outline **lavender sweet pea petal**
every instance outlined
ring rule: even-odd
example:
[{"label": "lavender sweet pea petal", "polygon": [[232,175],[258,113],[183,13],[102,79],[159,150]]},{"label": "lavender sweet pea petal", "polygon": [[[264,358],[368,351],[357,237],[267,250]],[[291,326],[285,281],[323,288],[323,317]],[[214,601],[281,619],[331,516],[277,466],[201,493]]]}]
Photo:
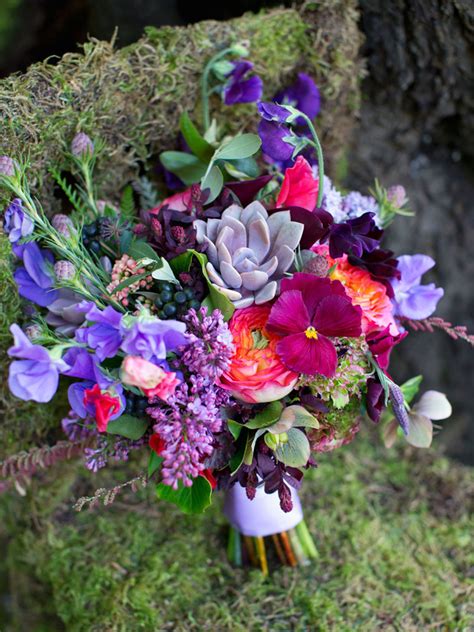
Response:
[{"label": "lavender sweet pea petal", "polygon": [[44,289],[52,287],[53,277],[53,272],[48,267],[54,260],[51,253],[45,250],[39,248],[35,242],[31,242],[26,245],[23,254],[23,261],[25,269],[35,283],[40,287]]},{"label": "lavender sweet pea petal", "polygon": [[281,106],[276,103],[266,102],[260,102],[257,106],[258,111],[263,120],[270,122],[285,123],[290,116],[290,112],[285,108]]},{"label": "lavender sweet pea petal", "polygon": [[264,119],[258,124],[258,133],[262,142],[262,152],[271,158],[278,161],[284,161],[289,160],[292,156],[294,148],[288,143],[284,139],[290,135],[289,130],[280,124]]},{"label": "lavender sweet pea petal", "polygon": [[121,345],[122,350],[129,354],[138,355],[147,360],[154,361],[165,360],[168,352],[175,351],[178,347],[187,343],[187,339],[185,335],[186,325],[181,322],[173,320],[162,321],[157,319],[152,321],[136,321],[130,329],[123,328],[124,339]]},{"label": "lavender sweet pea petal", "polygon": [[411,289],[399,297],[396,306],[395,314],[399,316],[403,316],[410,319],[419,320],[427,318],[435,312],[438,303],[444,294],[443,288],[438,288],[432,283],[427,285],[420,285]]},{"label": "lavender sweet pea petal", "polygon": [[92,382],[77,382],[69,386],[68,391],[68,400],[72,410],[80,417],[83,418],[87,417],[88,414],[93,414],[94,411],[90,412],[87,410],[83,402],[85,390],[93,387],[94,383]]},{"label": "lavender sweet pea petal", "polygon": [[40,362],[50,362],[50,357],[47,351],[44,347],[32,343],[20,327],[16,324],[12,324],[10,327],[10,331],[14,339],[14,345],[8,349],[8,356],[13,357]]},{"label": "lavender sweet pea petal", "polygon": [[403,255],[398,258],[398,268],[401,273],[401,278],[397,286],[403,291],[415,285],[419,285],[421,281],[421,276],[435,266],[435,262],[430,256],[419,254],[414,255]]},{"label": "lavender sweet pea petal", "polygon": [[28,401],[32,400],[42,404],[50,401],[56,393],[59,379],[59,375],[58,371],[50,370],[48,365],[30,360],[21,360],[12,362],[9,369],[9,378],[8,382],[11,392],[16,396],[23,400]]},{"label": "lavender sweet pea petal", "polygon": [[25,268],[21,267],[14,271],[14,279],[18,287],[18,293],[24,298],[33,302],[42,307],[47,307],[58,298],[58,291],[51,288],[51,287],[44,289],[36,284],[28,273]]},{"label": "lavender sweet pea petal", "polygon": [[34,223],[23,210],[21,199],[16,198],[12,202],[6,209],[4,217],[4,230],[8,235],[10,243],[14,244],[22,238],[31,234],[34,229]]}]

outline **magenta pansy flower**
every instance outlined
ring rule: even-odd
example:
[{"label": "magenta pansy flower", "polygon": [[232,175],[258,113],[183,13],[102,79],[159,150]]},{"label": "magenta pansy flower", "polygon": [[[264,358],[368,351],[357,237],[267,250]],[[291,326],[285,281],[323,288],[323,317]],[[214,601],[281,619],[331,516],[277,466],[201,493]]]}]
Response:
[{"label": "magenta pansy flower", "polygon": [[319,374],[330,377],[335,374],[337,363],[337,352],[334,344],[329,338],[336,337],[357,337],[361,335],[361,320],[362,312],[360,307],[353,305],[340,282],[304,273],[297,273],[290,279],[284,279],[281,284],[281,295],[271,309],[266,329],[282,338],[277,346],[277,352],[286,366],[293,371],[310,375]]}]

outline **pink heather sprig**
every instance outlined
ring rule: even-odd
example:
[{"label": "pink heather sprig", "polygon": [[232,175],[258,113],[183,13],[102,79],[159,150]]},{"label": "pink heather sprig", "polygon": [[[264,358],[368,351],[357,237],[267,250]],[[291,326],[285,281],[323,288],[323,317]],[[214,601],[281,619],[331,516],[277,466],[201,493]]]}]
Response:
[{"label": "pink heather sprig", "polygon": [[188,487],[192,485],[193,481],[205,468],[204,460],[213,452],[214,433],[220,432],[223,423],[220,408],[228,402],[229,397],[226,392],[212,384],[205,376],[191,375],[188,381],[181,384],[165,405],[157,400],[146,411],[155,421],[154,430],[164,442],[165,447],[161,454],[163,458],[162,475],[164,483],[177,489],[179,482]]},{"label": "pink heather sprig", "polygon": [[405,318],[401,319],[401,322],[416,331],[421,331],[433,333],[435,329],[439,329],[443,331],[453,339],[455,340],[462,339],[474,346],[474,335],[467,332],[467,327],[462,325],[454,326],[449,322],[439,317],[431,317],[423,320],[413,320]]},{"label": "pink heather sprig", "polygon": [[185,369],[191,373],[204,376],[214,381],[228,368],[234,351],[232,335],[219,310],[214,310],[211,315],[207,316],[207,307],[202,307],[197,311],[191,308],[184,318],[187,328],[189,343],[183,348],[180,363]]}]

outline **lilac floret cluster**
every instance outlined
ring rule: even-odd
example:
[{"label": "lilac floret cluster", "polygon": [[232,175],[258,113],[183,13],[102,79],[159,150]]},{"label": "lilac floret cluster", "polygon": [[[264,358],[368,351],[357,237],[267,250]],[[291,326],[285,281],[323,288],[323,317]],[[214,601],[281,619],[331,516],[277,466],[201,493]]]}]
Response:
[{"label": "lilac floret cluster", "polygon": [[221,408],[229,403],[229,394],[216,385],[216,380],[228,366],[233,352],[232,336],[220,312],[216,310],[208,317],[206,307],[196,311],[191,309],[185,318],[187,329],[188,344],[182,349],[180,365],[190,377],[182,382],[165,404],[156,398],[146,412],[155,420],[154,430],[164,442],[162,474],[164,483],[176,489],[180,481],[185,486],[191,486],[193,481],[205,468],[205,459],[210,456],[214,448],[214,434],[221,431],[223,422]]}]

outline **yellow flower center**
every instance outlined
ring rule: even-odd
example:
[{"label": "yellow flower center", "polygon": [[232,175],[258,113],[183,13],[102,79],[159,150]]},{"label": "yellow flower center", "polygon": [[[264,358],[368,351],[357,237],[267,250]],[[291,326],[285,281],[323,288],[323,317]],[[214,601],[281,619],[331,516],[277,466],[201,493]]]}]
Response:
[{"label": "yellow flower center", "polygon": [[318,334],[316,330],[313,326],[311,326],[307,328],[304,333],[308,339],[313,339],[317,340],[318,338]]}]

